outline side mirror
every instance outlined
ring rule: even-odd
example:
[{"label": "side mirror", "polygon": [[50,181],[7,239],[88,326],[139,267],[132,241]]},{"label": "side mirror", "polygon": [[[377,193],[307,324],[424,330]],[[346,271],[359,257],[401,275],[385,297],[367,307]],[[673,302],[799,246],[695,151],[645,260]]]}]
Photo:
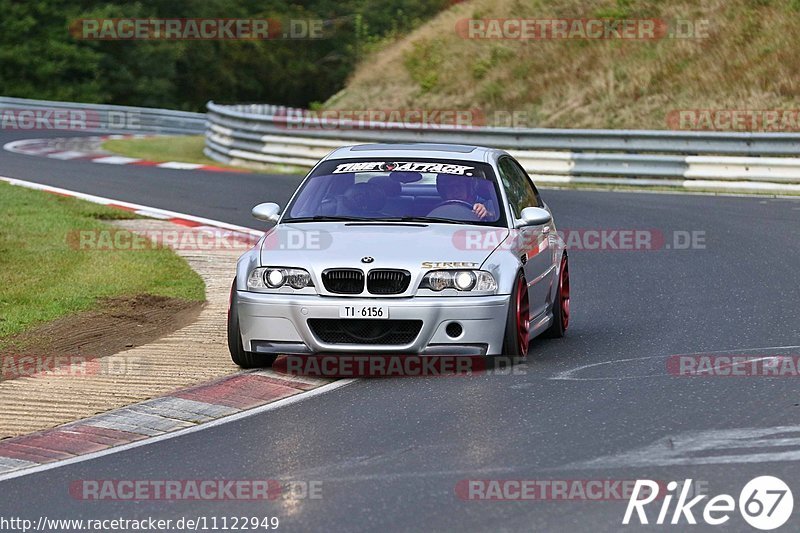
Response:
[{"label": "side mirror", "polygon": [[520,222],[519,226],[533,226],[546,224],[551,221],[552,217],[550,213],[545,209],[537,207],[528,207],[523,209],[520,215]]},{"label": "side mirror", "polygon": [[277,222],[280,217],[280,206],[275,203],[261,203],[254,207],[251,212],[253,217],[259,220],[270,222]]}]

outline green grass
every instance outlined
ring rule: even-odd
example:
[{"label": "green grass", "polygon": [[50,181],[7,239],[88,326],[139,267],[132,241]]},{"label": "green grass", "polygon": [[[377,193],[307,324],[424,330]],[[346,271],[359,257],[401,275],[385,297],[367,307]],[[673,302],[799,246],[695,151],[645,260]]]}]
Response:
[{"label": "green grass", "polygon": [[201,136],[161,136],[138,139],[116,139],[105,141],[102,146],[106,150],[124,156],[160,162],[172,161],[208,165],[248,172],[265,172],[277,174],[305,174],[306,169],[288,165],[276,165],[266,164],[251,168],[240,166],[227,165],[206,157],[203,152],[205,137]]},{"label": "green grass", "polygon": [[78,250],[70,239],[74,231],[111,229],[104,219],[138,218],[129,213],[78,200],[0,183],[0,345],[3,338],[19,333],[39,324],[95,307],[99,298],[147,294],[201,301],[205,298],[204,282],[183,259],[168,249],[126,251],[122,250]]},{"label": "green grass", "polygon": [[225,165],[209,158],[203,154],[204,142],[204,135],[196,136],[162,136],[138,139],[117,139],[109,140],[103,143],[103,148],[114,153],[125,156],[160,162],[173,161],[217,166],[231,168],[239,168]]}]

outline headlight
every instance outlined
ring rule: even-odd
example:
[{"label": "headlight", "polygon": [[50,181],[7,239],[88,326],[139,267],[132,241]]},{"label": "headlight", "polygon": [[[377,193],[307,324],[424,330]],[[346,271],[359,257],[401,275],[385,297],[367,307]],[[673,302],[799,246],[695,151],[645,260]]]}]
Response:
[{"label": "headlight", "polygon": [[247,285],[249,290],[277,289],[285,285],[298,290],[308,287],[313,287],[314,285],[310,275],[306,270],[297,268],[273,267],[260,267],[253,270],[250,274]]},{"label": "headlight", "polygon": [[427,287],[435,291],[439,291],[452,286],[452,276],[450,272],[446,271],[435,271],[427,274],[423,280],[422,286],[425,287],[427,281]]},{"label": "headlight", "polygon": [[420,284],[420,288],[425,289],[429,289],[437,292],[449,288],[464,292],[493,292],[498,288],[495,280],[491,273],[479,270],[436,270],[427,273]]},{"label": "headlight", "polygon": [[279,269],[269,269],[264,273],[264,278],[268,287],[273,288],[277,288],[281,286],[286,281],[286,277],[283,271]]},{"label": "headlight", "polygon": [[476,277],[474,273],[469,271],[459,271],[453,278],[454,284],[457,289],[463,291],[467,291],[472,289],[475,285],[476,281]]}]

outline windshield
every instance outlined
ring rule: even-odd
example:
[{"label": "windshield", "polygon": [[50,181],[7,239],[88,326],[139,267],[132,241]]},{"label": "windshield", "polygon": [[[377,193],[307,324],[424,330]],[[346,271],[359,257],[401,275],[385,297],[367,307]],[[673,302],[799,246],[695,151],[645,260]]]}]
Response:
[{"label": "windshield", "polygon": [[329,220],[420,221],[501,226],[505,224],[494,173],[489,165],[477,162],[421,159],[410,159],[399,161],[353,159],[326,161],[319,165],[305,182],[297,195],[288,207],[284,222],[320,221]]}]

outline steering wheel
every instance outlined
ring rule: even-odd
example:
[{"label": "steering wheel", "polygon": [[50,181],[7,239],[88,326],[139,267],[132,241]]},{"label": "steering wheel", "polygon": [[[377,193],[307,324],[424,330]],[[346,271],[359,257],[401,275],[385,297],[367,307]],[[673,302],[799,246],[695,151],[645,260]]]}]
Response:
[{"label": "steering wheel", "polygon": [[441,203],[436,207],[440,207],[448,205],[456,205],[465,207],[472,211],[473,205],[468,202],[460,200],[455,199],[451,199]]},{"label": "steering wheel", "polygon": [[478,221],[481,219],[474,213],[472,204],[459,200],[448,200],[440,204],[427,214],[429,216],[436,217],[447,218],[459,221]]}]

